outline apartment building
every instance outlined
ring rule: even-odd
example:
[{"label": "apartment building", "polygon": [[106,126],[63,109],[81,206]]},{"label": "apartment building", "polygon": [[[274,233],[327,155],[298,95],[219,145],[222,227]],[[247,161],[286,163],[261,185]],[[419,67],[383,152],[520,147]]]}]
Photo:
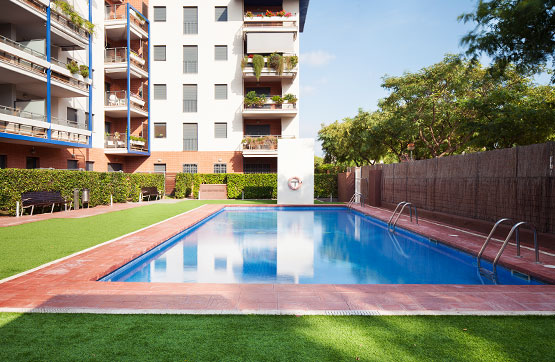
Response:
[{"label": "apartment building", "polygon": [[180,1],[142,0],[91,2],[84,0],[0,0],[0,156],[0,167],[78,169],[101,171],[150,172],[154,171],[211,173],[232,172],[277,172],[277,138],[299,138],[299,34],[303,29],[309,0],[184,0]]}]

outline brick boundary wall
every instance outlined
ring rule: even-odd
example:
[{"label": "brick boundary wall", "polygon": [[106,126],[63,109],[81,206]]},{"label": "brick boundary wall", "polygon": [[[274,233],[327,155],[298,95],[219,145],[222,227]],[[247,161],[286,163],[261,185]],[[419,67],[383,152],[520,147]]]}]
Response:
[{"label": "brick boundary wall", "polygon": [[[364,201],[380,199],[382,205],[391,207],[402,201],[409,201],[424,211],[492,222],[504,217],[530,222],[537,228],[538,232],[555,233],[555,141],[546,143],[491,151],[394,164],[367,166],[362,167],[362,178],[370,181],[362,181],[362,193],[368,195]],[[381,170],[381,187],[375,187],[376,171]],[[376,192],[381,192],[381,197],[377,197]]]}]

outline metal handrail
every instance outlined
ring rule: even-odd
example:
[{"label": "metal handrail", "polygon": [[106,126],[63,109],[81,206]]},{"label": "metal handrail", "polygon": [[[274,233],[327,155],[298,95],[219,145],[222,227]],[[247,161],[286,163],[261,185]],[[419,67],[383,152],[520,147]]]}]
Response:
[{"label": "metal handrail", "polygon": [[36,120],[46,122],[46,116],[44,115],[39,114],[20,110],[20,109],[0,105],[0,113],[14,116],[28,119],[32,120]]},{"label": "metal handrail", "polygon": [[[519,221],[513,225],[508,235],[507,236],[493,261],[492,265],[493,269],[491,273],[494,280],[497,278],[496,267],[500,259],[500,258],[513,234],[516,230],[516,236],[515,234],[516,241],[517,253],[517,257],[521,257],[520,254],[520,245],[519,230],[520,226],[524,225],[528,225],[532,229],[533,233],[534,242],[535,258],[535,263],[539,264],[539,247],[537,239],[537,232],[535,227],[533,224],[523,221]],[[479,253],[477,257],[477,265],[479,273],[485,273],[486,271],[481,268],[480,261],[485,249],[498,225],[506,221],[513,221],[508,218],[502,218],[496,222],[486,240]]]},{"label": "metal handrail", "polygon": [[[394,232],[396,227],[396,225],[401,215],[406,206],[409,206],[410,221],[412,222],[412,211],[413,207],[414,209],[416,224],[418,224],[418,219],[417,208],[412,203],[405,201],[403,201],[398,203],[388,222],[388,229],[390,232]],[[397,217],[392,223],[393,218],[397,214]],[[401,208],[398,214],[397,213],[398,208],[401,207]]]},{"label": "metal handrail", "polygon": [[21,44],[18,42],[1,35],[0,36],[0,42],[1,42],[23,51],[31,55],[38,57],[42,59],[46,59],[46,55],[42,53],[31,48]]},{"label": "metal handrail", "polygon": [[363,204],[363,201],[366,197],[361,193],[355,192],[347,204],[348,208],[349,207],[356,202],[356,198],[359,197],[360,197],[359,202],[362,208]]}]

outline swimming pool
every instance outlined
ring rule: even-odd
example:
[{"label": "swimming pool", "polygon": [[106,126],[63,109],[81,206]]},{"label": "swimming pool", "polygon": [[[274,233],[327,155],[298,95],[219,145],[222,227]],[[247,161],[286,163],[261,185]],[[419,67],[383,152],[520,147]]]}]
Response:
[{"label": "swimming pool", "polygon": [[[99,280],[102,281],[208,283],[354,284],[492,284],[492,281],[479,275],[476,265],[475,257],[400,228],[394,233],[389,232],[385,223],[344,207],[250,207],[229,207],[218,212]],[[498,284],[543,284],[533,279],[525,278],[504,268],[498,266]],[[492,265],[486,262],[485,266],[490,269]]]}]

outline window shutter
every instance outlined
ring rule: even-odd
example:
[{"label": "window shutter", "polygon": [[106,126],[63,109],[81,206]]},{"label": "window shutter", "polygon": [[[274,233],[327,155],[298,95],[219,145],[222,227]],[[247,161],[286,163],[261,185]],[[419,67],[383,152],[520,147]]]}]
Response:
[{"label": "window shutter", "polygon": [[215,123],[214,133],[214,137],[217,138],[227,138],[227,123]]},{"label": "window shutter", "polygon": [[183,112],[197,112],[197,85],[183,85]]},{"label": "window shutter", "polygon": [[184,27],[184,34],[198,34],[198,11],[197,7],[184,7],[183,9]]},{"label": "window shutter", "polygon": [[215,7],[215,20],[219,22],[224,22],[228,20],[227,13],[227,7]]},{"label": "window shutter", "polygon": [[183,123],[183,151],[198,151],[198,124],[194,123],[194,124]]},{"label": "window shutter", "polygon": [[165,61],[166,59],[166,46],[164,45],[160,46],[154,46],[154,60],[157,61]]},{"label": "window shutter", "polygon": [[153,92],[154,100],[163,100],[167,99],[167,92],[166,85],[164,84],[154,84],[153,87]]},{"label": "window shutter", "polygon": [[183,46],[183,60],[184,64],[183,73],[198,73],[198,46]]},{"label": "window shutter", "polygon": [[215,60],[228,60],[227,55],[227,47],[226,45],[220,46],[216,45],[218,46],[215,46]]},{"label": "window shutter", "polygon": [[227,85],[225,84],[216,84],[215,87],[215,99],[218,100],[223,100],[227,99]]},{"label": "window shutter", "polygon": [[166,22],[166,7],[164,6],[156,6],[152,9],[154,9],[154,12],[153,17],[155,22]]}]

